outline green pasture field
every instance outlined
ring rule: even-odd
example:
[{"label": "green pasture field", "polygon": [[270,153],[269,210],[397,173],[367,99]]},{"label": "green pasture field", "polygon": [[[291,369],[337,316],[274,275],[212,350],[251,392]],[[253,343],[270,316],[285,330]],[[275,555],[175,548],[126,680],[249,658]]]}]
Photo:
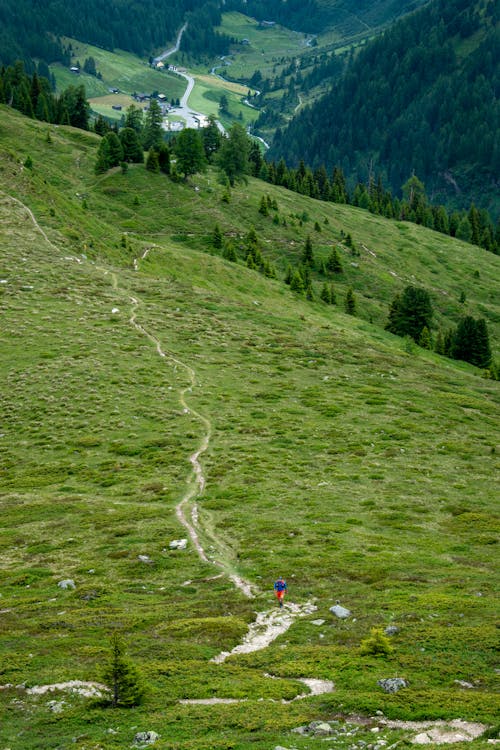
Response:
[{"label": "green pasture field", "polygon": [[[497,256],[411,224],[385,220],[355,208],[321,203],[252,179],[233,188],[229,204],[214,169],[180,184],[146,171],[142,164],[96,177],[93,170],[99,138],[94,134],[32,121],[2,105],[0,139],[1,466],[0,583],[0,746],[13,750],[130,747],[137,731],[157,731],[159,750],[266,750],[277,745],[312,750],[325,743],[290,731],[313,720],[364,716],[368,722],[355,739],[373,745],[372,720],[377,711],[398,719],[460,718],[494,724],[498,719],[498,517],[499,385],[472,367],[408,345],[383,330],[390,299],[409,282],[429,289],[438,322],[450,324],[461,315],[460,291],[467,292],[466,311],[487,317],[493,347],[498,357]],[[116,710],[68,691],[36,696],[24,688],[72,680],[99,681],[112,632],[119,630],[148,687],[143,706]],[[314,602],[318,610],[299,620],[269,648],[214,664],[209,659],[239,643],[256,612],[272,608],[272,582],[279,573],[288,577],[290,602]],[[345,272],[332,280],[340,303],[334,307],[296,297],[281,280],[287,263],[297,261],[309,233],[318,259],[337,245]],[[210,562],[202,563],[190,541],[186,550],[170,550],[169,541],[187,536],[174,510],[193,480],[190,457],[208,434],[208,448],[200,457],[207,485],[198,503],[200,538]],[[223,261],[210,242],[215,224],[239,246],[254,225],[264,254],[276,265],[279,279],[269,280],[239,263]],[[361,656],[359,646],[372,627],[398,626],[389,656]],[[299,677],[332,679],[336,691],[283,704],[305,691]],[[257,589],[256,599],[245,598],[212,561],[247,578]],[[406,678],[409,686],[395,695],[382,692],[376,680],[395,676]],[[245,698],[241,705],[184,705],[181,698]],[[343,314],[342,298],[352,285],[360,309],[357,318]],[[258,212],[261,195],[277,200],[278,223]],[[385,729],[380,735],[388,745],[407,744],[407,731]],[[338,600],[353,612],[349,620],[337,620],[328,609]],[[340,233],[350,232],[362,255],[352,260]],[[56,584],[72,578],[77,588],[64,591]],[[347,736],[334,746],[347,750],[354,740]],[[484,738],[466,747],[488,748]],[[34,169],[23,167],[30,154]]]},{"label": "green pasture field", "polygon": [[293,31],[279,25],[260,29],[257,20],[236,12],[222,14],[222,23],[218,30],[236,38],[240,42],[244,39],[250,40],[248,45],[238,46],[237,52],[226,59],[226,63],[218,72],[224,76],[224,69],[231,78],[249,78],[255,70],[260,70],[264,77],[272,77],[280,64],[281,58],[291,59],[298,56],[308,49],[307,44],[308,35]]},{"label": "green pasture field", "polygon": [[[245,124],[250,124],[258,117],[259,111],[243,103],[242,98],[246,98],[249,88],[239,84],[223,80],[211,75],[195,74],[195,86],[189,99],[189,105],[195,110],[208,115],[212,114],[218,118],[227,129],[237,118]],[[219,109],[220,98],[224,93],[227,97],[230,117],[220,114]]]},{"label": "green pasture field", "polygon": [[58,64],[50,67],[55,76],[58,89],[63,89],[71,83],[84,83],[88,97],[93,99],[98,96],[108,96],[110,88],[117,88],[125,94],[131,94],[135,92],[151,93],[155,90],[166,95],[168,99],[181,97],[185,89],[185,81],[167,70],[158,70],[150,67],[146,61],[133,54],[122,50],[108,51],[67,38],[66,43],[71,42],[73,53],[73,63],[79,61],[82,67],[86,58],[93,57],[96,63],[96,68],[102,75],[101,81],[94,77],[82,73],[77,76],[67,69]]}]

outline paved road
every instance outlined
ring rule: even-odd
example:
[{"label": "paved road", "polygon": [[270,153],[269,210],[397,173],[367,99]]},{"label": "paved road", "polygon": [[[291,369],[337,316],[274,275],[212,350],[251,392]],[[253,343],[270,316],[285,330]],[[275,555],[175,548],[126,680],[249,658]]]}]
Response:
[{"label": "paved road", "polygon": [[[188,101],[195,84],[194,78],[187,73],[176,71],[176,74],[186,79],[188,85],[180,101],[180,106],[173,109],[173,114],[180,116],[186,121],[186,127],[193,128],[198,128],[206,123],[207,116],[188,107]],[[155,57],[153,62],[156,63],[164,60],[179,50],[181,40],[184,32],[187,27],[187,21],[179,31],[175,46]],[[222,124],[217,121],[217,126],[222,133],[226,132]],[[168,131],[168,122],[164,121],[163,126]]]}]

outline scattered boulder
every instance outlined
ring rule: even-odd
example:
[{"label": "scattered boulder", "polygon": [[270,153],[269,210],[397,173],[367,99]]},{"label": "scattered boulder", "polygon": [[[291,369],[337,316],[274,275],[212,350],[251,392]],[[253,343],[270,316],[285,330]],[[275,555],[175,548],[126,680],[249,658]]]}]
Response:
[{"label": "scattered boulder", "polygon": [[467,681],[463,680],[457,680],[454,680],[454,684],[466,689],[473,689],[474,685],[471,683]]},{"label": "scattered boulder", "polygon": [[393,636],[399,633],[400,632],[398,627],[394,625],[390,625],[385,628],[385,634],[389,636]]},{"label": "scattered boulder", "polygon": [[185,539],[173,540],[169,543],[169,548],[172,549],[184,550],[187,546],[187,539],[183,538]]},{"label": "scattered boulder", "polygon": [[377,683],[386,693],[394,693],[398,692],[402,688],[408,687],[407,681],[402,678],[396,677],[394,678],[389,678],[378,680]]},{"label": "scattered boulder", "polygon": [[138,555],[138,559],[142,562],[149,564],[152,564],[153,562],[151,558],[147,555],[141,555]]},{"label": "scattered boulder", "polygon": [[340,619],[345,619],[351,617],[351,611],[341,605],[337,602],[334,606],[330,607],[330,611]]},{"label": "scattered boulder", "polygon": [[76,586],[74,580],[70,579],[65,579],[60,581],[59,581],[57,585],[58,587],[64,590],[69,590],[67,589],[75,590]]},{"label": "scattered boulder", "polygon": [[311,730],[311,735],[319,737],[325,737],[331,735],[333,732],[332,728],[329,723],[325,722],[312,722],[315,726]]},{"label": "scattered boulder", "polygon": [[312,620],[311,623],[312,624],[319,626],[323,625],[325,622],[325,620],[323,619],[314,619],[316,620]]},{"label": "scattered boulder", "polygon": [[133,741],[136,746],[145,746],[153,744],[159,739],[159,735],[153,731],[148,731],[144,732],[138,732],[135,736]]}]

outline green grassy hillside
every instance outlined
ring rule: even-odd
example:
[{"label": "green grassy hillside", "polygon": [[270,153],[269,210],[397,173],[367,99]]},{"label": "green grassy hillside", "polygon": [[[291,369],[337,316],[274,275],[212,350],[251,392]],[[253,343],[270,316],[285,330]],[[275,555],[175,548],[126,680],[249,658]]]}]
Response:
[{"label": "green grassy hillside", "polygon": [[[137,731],[155,730],[160,736],[155,749],[318,747],[318,740],[289,731],[316,719],[383,713],[393,719],[460,718],[494,724],[498,709],[498,676],[495,672],[498,516],[495,487],[498,470],[498,385],[470,366],[412,347],[382,330],[390,300],[409,280],[430,289],[438,323],[452,324],[461,315],[460,291],[467,293],[466,311],[487,317],[493,345],[498,350],[498,311],[494,303],[498,257],[413,225],[390,222],[351,207],[320,203],[254,180],[233,189],[229,204],[213,170],[178,185],[139,166],[95,178],[93,172],[98,136],[64,127],[49,127],[1,107],[0,142],[1,463],[0,740],[12,750],[32,748],[129,748]],[[31,694],[25,688],[74,680],[99,681],[113,630],[123,634],[131,660],[142,670],[148,690],[142,707],[114,710],[73,693]],[[267,649],[213,663],[209,659],[238,644],[256,613],[273,608],[272,582],[280,572],[288,577],[290,603],[315,603],[317,611],[299,619]],[[337,245],[346,271],[334,280],[339,306],[297,298],[280,279],[287,264],[297,258],[309,233],[318,258]],[[252,226],[280,278],[273,280],[214,254],[211,239],[215,223],[239,245]],[[188,536],[174,510],[191,487],[185,513],[196,503],[198,536],[209,561],[202,562],[190,539],[186,550],[171,550],[169,541]],[[390,656],[361,656],[359,646],[373,627],[398,626]],[[305,691],[298,678],[333,679],[336,691],[281,705]],[[383,693],[376,680],[396,676],[406,678],[409,687],[395,694]],[[246,698],[245,704],[184,705],[181,698]],[[349,285],[355,289],[360,316],[345,316],[341,302]],[[277,201],[279,222],[257,212],[262,194]],[[199,498],[190,456],[197,452],[206,484]],[[250,600],[230,582],[236,572],[256,588]],[[328,611],[338,598],[353,617],[339,621]],[[340,233],[351,233],[362,255],[352,259]],[[383,730],[388,745],[405,740],[407,731]],[[373,744],[370,722],[357,739]],[[76,589],[61,590],[57,583],[72,578]],[[335,747],[351,747],[353,739],[346,736]]]}]

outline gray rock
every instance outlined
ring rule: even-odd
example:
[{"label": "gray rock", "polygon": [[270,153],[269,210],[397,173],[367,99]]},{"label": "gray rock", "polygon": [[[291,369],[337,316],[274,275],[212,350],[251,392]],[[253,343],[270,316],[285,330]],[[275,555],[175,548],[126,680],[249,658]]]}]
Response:
[{"label": "gray rock", "polygon": [[65,579],[60,581],[59,581],[57,585],[58,587],[64,590],[72,589],[72,590],[76,589],[76,587],[75,582],[71,579]]},{"label": "gray rock", "polygon": [[340,619],[345,619],[351,616],[351,611],[337,603],[335,606],[330,607],[330,611]]},{"label": "gray rock", "polygon": [[[312,734],[316,737],[321,737],[330,736],[333,732],[332,728],[329,723],[325,722],[312,722],[309,726]],[[314,723],[314,728],[310,725]]]},{"label": "gray rock", "polygon": [[295,728],[294,728],[290,731],[293,733],[300,734],[298,735],[304,736],[308,734],[309,732],[308,727],[304,726],[300,726]]},{"label": "gray rock", "polygon": [[396,625],[390,625],[385,628],[385,634],[391,636],[395,635],[399,633],[399,629]]},{"label": "gray rock", "polygon": [[395,693],[399,691],[399,690],[408,686],[408,683],[402,678],[394,677],[396,678],[390,678],[378,680],[377,683],[386,693]]},{"label": "gray rock", "polygon": [[148,555],[144,555],[140,554],[139,556],[138,554],[138,559],[142,562],[150,564],[152,564],[153,561],[151,559]]},{"label": "gray rock", "polygon": [[155,743],[159,739],[159,735],[153,731],[148,731],[144,732],[138,732],[135,736],[133,741],[135,745],[150,745]]}]

